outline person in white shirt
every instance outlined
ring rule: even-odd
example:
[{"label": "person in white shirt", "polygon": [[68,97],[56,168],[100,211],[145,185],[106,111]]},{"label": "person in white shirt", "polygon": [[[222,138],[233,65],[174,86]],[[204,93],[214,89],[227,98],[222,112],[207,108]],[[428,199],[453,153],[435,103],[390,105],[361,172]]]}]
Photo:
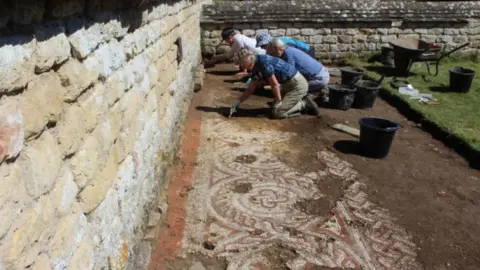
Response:
[{"label": "person in white shirt", "polygon": [[[215,56],[215,57],[205,63],[205,67],[213,66],[218,63],[228,60],[232,59],[236,53],[240,51],[241,49],[246,48],[253,51],[257,54],[265,54],[265,50],[256,47],[256,39],[250,38],[244,35],[239,33],[232,28],[224,28],[221,33],[222,41],[224,41],[231,46],[231,49],[227,52],[223,54]],[[237,74],[237,76],[244,76],[248,73],[245,70]]]}]

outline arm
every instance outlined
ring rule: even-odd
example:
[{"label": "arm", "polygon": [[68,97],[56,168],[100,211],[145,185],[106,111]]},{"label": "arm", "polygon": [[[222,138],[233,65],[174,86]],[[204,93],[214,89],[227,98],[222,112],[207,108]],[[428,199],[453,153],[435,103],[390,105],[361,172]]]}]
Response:
[{"label": "arm", "polygon": [[281,94],[279,84],[275,76],[276,75],[270,75],[272,76],[268,77],[268,82],[272,89],[272,93],[274,97],[275,101],[281,101]]},{"label": "arm", "polygon": [[243,101],[247,100],[257,87],[257,82],[251,82],[248,87],[243,93],[243,94],[239,99],[240,102],[245,102]]},{"label": "arm", "polygon": [[223,55],[218,55],[213,58],[206,63],[209,65],[214,65],[221,62],[225,61],[229,59],[227,55],[228,54],[221,54]]},{"label": "arm", "polygon": [[242,69],[242,71],[234,75],[237,77],[242,78],[248,75],[248,73],[247,69]]},{"label": "arm", "polygon": [[256,82],[257,84],[257,88],[263,87],[267,85],[268,84],[270,84],[266,81],[260,81]]},{"label": "arm", "polygon": [[285,51],[284,53],[284,57],[282,57],[286,62],[293,66],[295,66],[295,63],[293,55],[292,56],[289,52],[291,51]]},{"label": "arm", "polygon": [[236,40],[235,40],[230,50],[226,53],[225,54],[228,60],[234,57],[235,53],[236,53],[241,50],[243,46]]}]

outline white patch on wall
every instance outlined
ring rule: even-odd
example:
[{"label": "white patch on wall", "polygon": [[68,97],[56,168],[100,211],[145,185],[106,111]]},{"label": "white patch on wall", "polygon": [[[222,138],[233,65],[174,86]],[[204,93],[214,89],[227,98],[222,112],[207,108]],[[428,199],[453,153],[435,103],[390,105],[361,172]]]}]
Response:
[{"label": "white patch on wall", "polygon": [[143,183],[135,180],[137,180],[135,168],[132,155],[128,155],[125,160],[121,164],[117,176],[117,192],[120,204],[121,204],[121,211],[125,232],[127,236],[133,236],[134,229],[141,224],[142,210],[142,205],[138,202],[142,200],[138,195],[142,185],[140,184]]},{"label": "white patch on wall", "polygon": [[104,200],[94,211],[89,217],[90,221],[90,229],[96,236],[94,239],[96,248],[95,253],[95,266],[104,265],[108,257],[119,258],[122,245],[122,240],[121,238],[123,230],[123,223],[119,215],[120,211],[119,206],[119,199],[116,190],[110,188]]}]

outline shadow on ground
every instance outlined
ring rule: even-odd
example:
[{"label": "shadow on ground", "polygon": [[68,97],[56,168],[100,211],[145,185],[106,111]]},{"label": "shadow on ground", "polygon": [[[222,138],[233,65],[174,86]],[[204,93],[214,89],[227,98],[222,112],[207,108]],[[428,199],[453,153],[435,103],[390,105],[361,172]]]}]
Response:
[{"label": "shadow on ground", "polygon": [[359,142],[354,140],[339,140],[334,143],[333,146],[336,150],[344,154],[352,154],[361,156],[360,151]]},{"label": "shadow on ground", "polygon": [[434,92],[445,93],[451,92],[455,92],[456,91],[452,91],[448,85],[442,84],[441,85],[433,86],[429,87],[430,91]]},{"label": "shadow on ground", "polygon": [[234,75],[240,71],[237,70],[211,70],[206,72],[213,75],[222,76],[230,76]]},{"label": "shadow on ground", "polygon": [[241,80],[233,79],[227,79],[223,80],[224,82],[233,84],[237,83],[242,82]]},{"label": "shadow on ground", "polygon": [[[261,97],[272,98],[273,98],[273,96],[272,92],[263,88],[258,88],[254,91],[253,95]],[[237,87],[231,89],[234,91],[239,92],[244,92],[245,90],[245,88]]]},{"label": "shadow on ground", "polygon": [[[272,111],[268,108],[260,108],[250,109],[238,108],[236,112],[233,114],[232,118],[246,117],[253,118],[257,118],[261,117],[270,118],[270,111]],[[224,117],[228,117],[230,112],[230,107],[220,107],[214,108],[216,107],[201,106],[197,106],[196,108],[197,110],[209,113],[216,113]]]},{"label": "shadow on ground", "polygon": [[401,71],[393,67],[383,66],[367,66],[366,68],[367,70],[375,72],[383,76],[388,77],[407,77],[415,74],[411,72]]},{"label": "shadow on ground", "polygon": [[240,78],[236,77],[233,79],[227,79],[223,80],[224,82],[229,83],[235,84],[236,83],[246,83],[249,79],[251,77],[247,76],[245,76]]}]

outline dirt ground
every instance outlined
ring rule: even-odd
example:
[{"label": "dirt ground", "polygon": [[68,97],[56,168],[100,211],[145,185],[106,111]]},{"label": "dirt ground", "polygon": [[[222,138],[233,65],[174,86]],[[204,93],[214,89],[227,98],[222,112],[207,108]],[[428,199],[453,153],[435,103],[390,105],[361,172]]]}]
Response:
[{"label": "dirt ground", "polygon": [[[248,101],[241,105],[241,109],[230,121],[234,121],[245,128],[255,130],[276,129],[297,134],[286,143],[269,145],[281,161],[303,173],[323,165],[318,163],[316,153],[324,148],[329,149],[354,166],[368,187],[366,191],[371,201],[389,210],[398,225],[403,226],[413,237],[415,244],[419,247],[417,260],[427,269],[480,269],[480,172],[470,168],[463,158],[421,129],[417,124],[409,121],[393,107],[378,98],[372,110],[362,110],[352,109],[345,111],[322,108],[322,117],[305,116],[286,120],[268,120],[269,111],[267,102],[272,100],[269,91],[257,91]],[[329,124],[342,123],[358,128],[358,119],[365,116],[377,116],[398,122],[402,127],[397,133],[389,155],[386,159],[377,160],[364,157],[358,153],[358,138],[330,129]],[[198,112],[206,115],[213,113],[225,115],[233,102],[241,93],[241,89],[232,75],[235,71],[234,67],[226,65],[213,68],[206,75],[206,85],[224,89],[215,101],[216,106],[197,105]],[[334,179],[330,181],[323,181],[320,188],[327,196],[318,200],[298,202],[296,207],[309,214],[328,215],[337,200],[342,197],[346,187]],[[280,244],[265,252],[265,256],[270,258],[275,267],[270,269],[286,269],[282,262],[292,256],[292,250],[284,249]],[[182,269],[184,258],[169,263],[169,269]],[[247,185],[235,186],[235,192],[242,193],[248,192],[251,186]],[[239,162],[249,163],[253,161],[254,157],[244,156]],[[201,98],[209,89],[204,87],[195,98]],[[208,267],[206,269],[221,269]],[[318,267],[316,269],[330,269]]]},{"label": "dirt ground", "polygon": [[201,263],[206,269],[211,270],[225,270],[227,267],[227,263],[225,260],[216,258],[210,258],[201,254],[190,254],[184,258],[177,258],[174,260],[166,261],[164,268],[166,270],[179,270],[188,269],[197,263]]},{"label": "dirt ground", "polygon": [[[380,100],[372,111],[350,110],[346,112],[324,110],[325,114],[341,122],[357,126],[356,121],[363,116],[378,116],[399,122],[403,126],[397,133],[389,156],[383,160],[375,160],[363,157],[358,154],[358,147],[356,138],[326,128],[308,124],[308,120],[296,120],[295,129],[299,135],[290,141],[291,148],[314,152],[312,149],[326,147],[337,151],[345,160],[349,162],[365,177],[364,181],[370,188],[366,191],[373,202],[387,209],[398,219],[397,223],[405,228],[414,238],[415,243],[420,247],[419,259],[426,269],[441,269],[443,265],[448,269],[478,269],[480,265],[480,235],[478,231],[480,224],[480,210],[477,205],[480,203],[479,172],[469,168],[467,162],[412,123],[405,119],[394,109]],[[310,159],[300,157],[289,164],[293,166],[301,159],[307,164]],[[286,130],[292,131],[292,126],[285,126]]]}]

